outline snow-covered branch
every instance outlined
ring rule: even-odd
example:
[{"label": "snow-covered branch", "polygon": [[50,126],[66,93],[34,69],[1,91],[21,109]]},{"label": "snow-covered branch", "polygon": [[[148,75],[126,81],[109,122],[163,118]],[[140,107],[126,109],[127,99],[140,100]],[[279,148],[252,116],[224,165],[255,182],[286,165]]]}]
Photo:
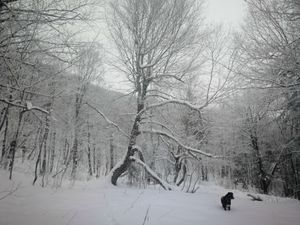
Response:
[{"label": "snow-covered branch", "polygon": [[149,166],[139,159],[135,157],[131,156],[130,159],[143,166],[146,170],[165,190],[172,190],[172,187],[158,176]]},{"label": "snow-covered branch", "polygon": [[86,103],[87,105],[94,110],[104,118],[104,119],[108,124],[113,126],[125,136],[128,138],[129,138],[129,135],[115,123],[107,118],[105,115],[105,114],[95,107],[87,102]]},{"label": "snow-covered branch", "polygon": [[5,99],[0,98],[0,101],[5,103],[11,106],[17,107],[22,109],[26,111],[36,110],[41,112],[43,113],[50,114],[50,112],[42,108],[37,106],[33,106],[31,102],[27,101],[26,104],[27,105],[23,105],[19,103],[9,101]]},{"label": "snow-covered branch", "polygon": [[176,99],[170,99],[172,100],[167,100],[159,103],[150,105],[144,108],[140,113],[141,114],[148,110],[156,108],[161,107],[168,104],[174,104],[183,105],[189,107],[190,109],[198,111],[203,109],[204,108],[208,105],[208,102],[202,105],[194,105],[187,101]]},{"label": "snow-covered branch", "polygon": [[152,121],[151,120],[147,121],[142,121],[141,124],[152,124],[160,126],[160,127],[165,129],[173,135],[174,135],[174,132],[168,127],[166,125],[156,121]]},{"label": "snow-covered branch", "polygon": [[196,153],[212,158],[224,158],[220,156],[215,156],[209,153],[207,153],[198,149],[188,146],[184,145],[179,139],[174,136],[170,134],[163,131],[155,130],[142,130],[143,133],[150,133],[164,136],[170,139],[171,139],[188,151],[190,151]]}]

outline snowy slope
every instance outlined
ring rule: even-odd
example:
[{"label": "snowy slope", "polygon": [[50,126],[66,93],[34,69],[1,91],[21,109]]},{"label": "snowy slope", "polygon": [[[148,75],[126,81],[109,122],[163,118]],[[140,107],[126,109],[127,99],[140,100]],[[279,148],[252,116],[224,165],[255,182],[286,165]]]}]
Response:
[{"label": "snowy slope", "polygon": [[287,199],[265,196],[263,202],[253,202],[247,197],[245,193],[234,191],[235,195],[235,199],[232,203],[232,211],[225,211],[221,208],[220,201],[220,197],[228,191],[220,187],[212,186],[202,186],[195,195],[177,191],[148,190],[112,186],[104,182],[97,181],[83,182],[75,184],[72,188],[66,187],[56,190],[48,188],[42,188],[38,186],[31,186],[30,180],[20,174],[15,174],[15,180],[11,182],[7,180],[7,174],[0,170],[0,198],[5,195],[5,191],[20,184],[18,190],[11,195],[1,200],[0,201],[0,225],[98,225],[195,225],[199,224],[213,225],[217,224],[234,225],[299,225],[300,217],[300,202],[292,199]]}]

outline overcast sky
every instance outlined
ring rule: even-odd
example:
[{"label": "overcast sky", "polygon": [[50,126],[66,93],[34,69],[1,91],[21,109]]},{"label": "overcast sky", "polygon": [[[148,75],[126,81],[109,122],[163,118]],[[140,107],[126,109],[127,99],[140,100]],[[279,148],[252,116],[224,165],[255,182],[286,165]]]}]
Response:
[{"label": "overcast sky", "polygon": [[245,15],[246,11],[246,3],[242,0],[206,0],[206,7],[204,11],[206,15],[208,20],[213,23],[223,23],[230,26],[230,25],[235,28],[238,28],[242,21]]}]

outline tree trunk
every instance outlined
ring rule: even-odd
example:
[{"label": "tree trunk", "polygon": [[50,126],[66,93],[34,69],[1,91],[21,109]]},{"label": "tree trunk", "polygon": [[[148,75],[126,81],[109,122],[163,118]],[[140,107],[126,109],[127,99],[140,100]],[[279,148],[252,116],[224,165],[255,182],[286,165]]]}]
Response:
[{"label": "tree trunk", "polygon": [[291,167],[294,180],[294,186],[293,184],[294,188],[293,188],[294,190],[294,194],[297,199],[300,200],[300,192],[298,184],[298,178],[296,169],[293,161],[293,157],[291,156],[290,160],[291,164],[290,162]]},{"label": "tree trunk", "polygon": [[[34,185],[38,177],[38,167],[40,166],[40,174],[44,176],[46,169],[46,155],[47,157],[46,150],[46,143],[48,136],[49,128],[47,122],[46,122],[45,129],[44,128],[44,133],[40,141],[38,157],[37,158],[35,168],[35,175],[34,179],[33,184]],[[42,152],[44,153],[43,155],[43,160],[42,165],[41,165],[40,164],[42,157]],[[48,117],[47,115],[46,120],[47,121],[47,117]],[[44,152],[43,151],[44,149]]]},{"label": "tree trunk", "polygon": [[6,108],[3,108],[0,114],[0,131],[1,131],[6,121],[8,113],[9,107],[8,105]]},{"label": "tree trunk", "polygon": [[[42,130],[40,126],[37,131],[36,136],[34,142],[34,144],[30,153],[28,154],[27,159],[30,160],[31,158],[31,157],[35,151],[38,143],[38,141],[40,137]],[[34,158],[33,156],[32,158]]]},{"label": "tree trunk", "polygon": [[79,94],[76,94],[75,109],[75,116],[74,133],[74,141],[72,151],[72,162],[73,162],[71,174],[72,179],[75,179],[76,177],[76,173],[78,162],[78,132],[79,120],[80,102],[80,98]]},{"label": "tree trunk", "polygon": [[19,116],[17,128],[14,138],[14,141],[13,139],[10,145],[10,151],[9,155],[11,155],[11,159],[9,167],[10,171],[9,179],[13,178],[12,177],[12,173],[14,165],[16,149],[17,145],[17,143],[20,131],[22,119],[23,117],[24,111],[20,111],[19,114]]},{"label": "tree trunk", "polygon": [[38,167],[40,163],[42,150],[43,146],[43,142],[42,141],[43,139],[40,140],[39,150],[35,166],[35,171],[34,175],[35,174],[33,182],[33,186],[37,180],[38,176]]},{"label": "tree trunk", "polygon": [[114,148],[113,143],[113,139],[111,136],[110,141],[110,171],[113,169],[114,165]]},{"label": "tree trunk", "polygon": [[129,145],[125,156],[123,161],[121,162],[119,166],[114,168],[111,172],[111,181],[113,185],[117,185],[117,181],[120,176],[128,169],[132,161],[130,158],[130,157],[134,155],[135,149],[134,151],[133,146]]},{"label": "tree trunk", "polygon": [[184,163],[182,167],[183,169],[182,176],[180,180],[175,184],[178,186],[180,186],[183,182],[185,179],[187,172],[187,168],[185,164]]},{"label": "tree trunk", "polygon": [[52,135],[52,139],[51,152],[50,164],[49,168],[50,166],[49,170],[51,174],[52,173],[54,166],[55,153],[56,139],[56,131],[54,131]]},{"label": "tree trunk", "polygon": [[68,161],[70,152],[70,150],[69,144],[66,137],[65,142],[63,154],[63,165],[66,165]]},{"label": "tree trunk", "polygon": [[87,152],[88,160],[88,169],[89,167],[88,172],[91,177],[93,174],[92,166],[91,159],[91,149],[89,145],[88,146]]},{"label": "tree trunk", "polygon": [[[5,126],[4,133],[2,144],[2,150],[1,157],[1,161],[6,160],[5,158],[6,152],[6,144],[7,140],[8,128],[8,116],[7,116],[3,119],[5,119],[5,124],[4,122]],[[5,166],[4,164],[4,168],[6,169],[7,162]]]},{"label": "tree trunk", "polygon": [[90,132],[88,128],[88,150],[87,148],[88,152],[87,150],[88,162],[88,166],[89,170],[88,171],[90,176],[94,175],[93,174],[91,159],[91,154],[90,139]]},{"label": "tree trunk", "polygon": [[120,162],[118,166],[112,169],[110,175],[111,173],[111,182],[113,185],[117,185],[117,181],[120,176],[128,169],[132,161],[132,160],[129,158],[133,156],[136,150],[134,147],[134,146],[136,143],[137,138],[140,132],[139,131],[139,125],[141,120],[141,116],[139,114],[140,112],[144,107],[143,103],[142,105],[138,105],[138,110],[137,115],[134,122],[130,137],[129,145],[128,146],[127,151],[123,159],[124,160]]},{"label": "tree trunk", "polygon": [[255,155],[258,165],[259,176],[260,188],[263,192],[264,194],[268,194],[268,192],[269,186],[271,182],[271,178],[265,171],[263,165],[262,157],[260,151],[258,143],[258,139],[256,135],[255,134],[251,134],[250,137],[251,141],[251,145],[254,151],[255,151]]},{"label": "tree trunk", "polygon": [[93,171],[95,175],[96,172],[96,148],[95,143],[94,141],[93,148]]},{"label": "tree trunk", "polygon": [[47,114],[46,119],[45,130],[44,135],[42,140],[44,152],[43,150],[43,157],[41,169],[40,174],[44,176],[46,172],[47,158],[47,144],[49,133],[50,127],[50,123],[48,115]]},{"label": "tree trunk", "polygon": [[100,175],[100,159],[97,159],[96,162],[96,177],[98,178]]},{"label": "tree trunk", "polygon": [[77,132],[75,132],[74,143],[73,142],[72,155],[72,162],[73,162],[71,174],[72,179],[75,179],[76,177],[76,173],[78,162],[78,143]]}]

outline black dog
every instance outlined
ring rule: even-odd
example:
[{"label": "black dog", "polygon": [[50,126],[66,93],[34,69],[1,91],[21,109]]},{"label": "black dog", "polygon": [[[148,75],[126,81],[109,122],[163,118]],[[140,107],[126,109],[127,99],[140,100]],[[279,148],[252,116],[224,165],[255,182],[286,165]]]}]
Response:
[{"label": "black dog", "polygon": [[224,209],[226,211],[227,209],[230,210],[231,202],[232,199],[234,199],[233,193],[232,192],[228,192],[225,196],[221,197],[221,202]]}]

